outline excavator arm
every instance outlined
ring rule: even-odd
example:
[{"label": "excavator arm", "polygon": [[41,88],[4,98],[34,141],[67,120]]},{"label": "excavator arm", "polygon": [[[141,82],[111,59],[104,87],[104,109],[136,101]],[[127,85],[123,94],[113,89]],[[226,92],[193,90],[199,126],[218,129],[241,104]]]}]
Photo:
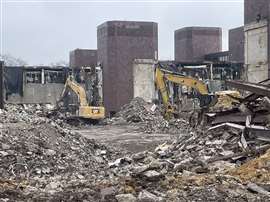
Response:
[{"label": "excavator arm", "polygon": [[66,81],[60,100],[57,102],[59,102],[64,99],[66,95],[69,91],[69,89],[71,90],[77,95],[79,102],[78,110],[75,112],[74,116],[80,118],[90,119],[95,120],[103,119],[105,116],[105,111],[104,107],[100,106],[89,106],[86,95],[85,89],[76,82],[74,81],[73,80],[71,76],[69,76]]},{"label": "excavator arm", "polygon": [[156,74],[155,79],[157,87],[161,93],[162,101],[164,105],[165,109],[165,115],[168,119],[173,114],[175,110],[173,106],[171,104],[169,100],[169,97],[166,85],[166,80],[167,80],[173,83],[190,87],[196,90],[199,94],[200,106],[203,108],[207,108],[214,105],[216,103],[216,99],[214,95],[210,95],[208,89],[207,85],[201,81],[194,78],[189,77],[176,74],[172,72],[165,70],[162,69],[158,66],[156,69]]},{"label": "excavator arm", "polygon": [[66,81],[63,92],[62,91],[61,99],[63,99],[66,95],[67,94],[69,89],[70,89],[77,95],[79,100],[80,106],[88,106],[87,98],[86,97],[86,93],[83,87],[82,87],[74,81],[72,80],[71,76],[69,76]]},{"label": "excavator arm", "polygon": [[158,68],[156,68],[156,72],[155,79],[156,85],[160,93],[162,98],[162,102],[165,108],[165,118],[171,118],[171,116],[174,112],[174,109],[169,100],[169,96],[166,85],[164,78],[164,72],[162,71]]}]

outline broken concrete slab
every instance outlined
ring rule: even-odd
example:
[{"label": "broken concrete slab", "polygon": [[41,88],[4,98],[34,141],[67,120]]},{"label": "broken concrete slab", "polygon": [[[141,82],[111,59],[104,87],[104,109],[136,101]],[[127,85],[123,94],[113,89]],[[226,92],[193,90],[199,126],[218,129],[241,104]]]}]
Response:
[{"label": "broken concrete slab", "polygon": [[120,195],[116,195],[115,198],[116,198],[118,202],[137,202],[137,200],[135,196],[131,194],[118,194]]},{"label": "broken concrete slab", "polygon": [[158,172],[154,170],[150,170],[143,172],[143,174],[142,175],[148,179],[150,180],[154,180],[160,178],[162,175]]},{"label": "broken concrete slab", "polygon": [[155,195],[151,193],[146,190],[144,190],[140,192],[138,196],[138,202],[160,202],[165,201],[162,198]]}]

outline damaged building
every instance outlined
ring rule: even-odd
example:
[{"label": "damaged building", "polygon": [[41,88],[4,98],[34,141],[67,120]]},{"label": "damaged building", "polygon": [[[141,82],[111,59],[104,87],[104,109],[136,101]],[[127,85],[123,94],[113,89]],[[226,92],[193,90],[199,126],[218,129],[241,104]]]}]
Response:
[{"label": "damaged building", "polygon": [[[270,9],[258,0],[246,1],[246,11],[255,13],[246,18],[249,22],[243,27],[236,28],[229,31],[229,51],[221,51],[221,28],[186,28],[176,31],[176,60],[170,61],[158,60],[158,24],[153,22],[109,21],[98,26],[98,50],[77,49],[70,52],[70,67],[26,66],[22,67],[4,66],[0,60],[0,89],[4,87],[6,102],[0,101],[0,202],[15,201],[62,201],[139,202],[204,201],[230,201],[235,202],[250,201],[270,201],[270,79],[257,83],[239,81],[246,76],[248,80],[263,79],[267,77],[268,38],[265,14]],[[104,94],[105,107],[101,101]],[[105,111],[112,116],[105,117]],[[58,100],[57,107],[52,106]],[[244,59],[247,63],[243,67]]]},{"label": "damaged building", "polygon": [[59,67],[37,66],[18,66],[14,67],[10,66],[4,67],[4,83],[5,91],[4,96],[7,103],[28,104],[45,104],[49,103],[51,104],[55,104],[59,97],[63,89],[67,76],[69,72],[69,68],[65,67]]}]

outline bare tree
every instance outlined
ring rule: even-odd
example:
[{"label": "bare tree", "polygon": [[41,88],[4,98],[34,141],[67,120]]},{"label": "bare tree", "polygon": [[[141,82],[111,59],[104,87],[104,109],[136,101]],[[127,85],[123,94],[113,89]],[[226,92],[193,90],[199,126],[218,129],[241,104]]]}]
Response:
[{"label": "bare tree", "polygon": [[28,63],[23,60],[19,58],[16,58],[9,54],[3,54],[5,55],[0,55],[0,57],[4,62],[5,66],[23,66],[28,65],[26,64]]}]

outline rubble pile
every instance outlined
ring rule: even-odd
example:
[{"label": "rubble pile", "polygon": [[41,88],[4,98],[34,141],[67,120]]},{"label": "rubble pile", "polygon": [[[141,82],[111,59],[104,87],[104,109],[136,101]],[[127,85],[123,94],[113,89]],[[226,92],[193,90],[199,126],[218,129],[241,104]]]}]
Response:
[{"label": "rubble pile", "polygon": [[10,104],[6,106],[6,110],[1,110],[0,118],[0,123],[16,123],[21,122],[35,124],[36,124],[48,122],[51,120],[46,119],[45,115],[45,111],[49,111],[50,110],[52,106],[50,105],[41,105],[37,104],[25,105],[18,105]]},{"label": "rubble pile", "polygon": [[210,121],[208,122],[213,126],[229,123],[237,124],[239,128],[244,126],[246,131],[255,135],[259,135],[262,133],[270,133],[270,98],[258,96],[253,93],[245,98],[239,103],[235,109],[231,110],[224,111],[221,113],[207,113],[206,116],[208,116]]},{"label": "rubble pile", "polygon": [[[92,184],[101,180],[107,176],[108,161],[116,157],[113,155],[120,155],[116,151],[102,145],[97,144],[94,140],[87,139],[78,134],[63,128],[53,121],[44,117],[40,117],[33,112],[24,110],[21,106],[9,105],[7,109],[0,111],[0,125],[1,129],[0,138],[0,198],[7,199],[22,200],[32,198],[38,200],[54,200],[67,198],[67,200],[74,201],[69,197],[78,195],[79,199],[84,198],[88,200],[97,195]],[[84,186],[84,189],[79,189],[80,186]]]},{"label": "rubble pile", "polygon": [[[1,146],[1,163],[0,172],[2,173],[2,177],[10,179],[14,179],[23,177],[46,176],[51,176],[62,173],[78,171],[85,171],[89,172],[90,168],[94,170],[102,165],[102,163],[106,163],[106,152],[107,152],[106,148],[98,145],[92,140],[85,139],[81,136],[66,130],[63,130],[49,124],[43,124],[41,125],[36,125],[30,126],[28,125],[16,128],[8,126],[2,129],[0,138]],[[104,156],[97,157],[97,150],[100,150],[104,152]]]},{"label": "rubble pile", "polygon": [[116,117],[121,117],[128,122],[134,122],[132,123],[140,122],[144,122],[154,117],[152,116],[162,116],[160,111],[159,110],[156,105],[150,104],[146,102],[143,98],[137,97],[136,97],[128,104],[123,106],[120,111],[116,114]]},{"label": "rubble pile", "polygon": [[[244,135],[242,131],[238,128],[224,127],[223,130],[219,129],[211,128],[206,131],[202,131],[192,132],[181,136],[171,144],[165,143],[156,148],[155,153],[143,153],[134,155],[131,159],[135,158],[134,162],[140,164],[142,159],[144,164],[147,162],[158,162],[158,167],[160,172],[164,172],[163,167],[166,167],[165,172],[178,172],[187,171],[197,173],[221,172],[229,168],[234,168],[242,164],[255,158],[266,151],[270,148],[269,142],[250,138]],[[147,166],[142,166],[148,171],[150,164]],[[123,162],[133,162],[133,161],[125,159]],[[135,160],[139,159],[139,161]]]},{"label": "rubble pile", "polygon": [[[109,164],[113,172],[119,179],[123,179],[122,186],[119,190],[120,194],[132,194],[138,198],[142,192],[147,191],[152,198],[157,198],[153,201],[163,201],[158,199],[160,197],[167,201],[174,200],[198,200],[207,201],[211,200],[244,201],[248,199],[266,201],[270,200],[269,177],[269,152],[257,159],[252,160],[270,148],[269,142],[255,139],[245,135],[241,128],[233,127],[229,126],[211,128],[205,131],[192,132],[181,136],[172,144],[165,143],[157,147],[154,152],[146,151],[121,158]],[[251,194],[256,192],[258,195]]]},{"label": "rubble pile", "polygon": [[[85,120],[73,119],[72,119],[67,118],[72,116],[69,112],[64,112],[57,109],[55,109],[55,106],[50,104],[20,104],[22,105],[16,104],[10,104],[6,106],[7,110],[9,113],[6,114],[7,118],[7,121],[12,121],[12,116],[16,115],[17,116],[13,118],[15,122],[22,121],[29,123],[30,122],[32,123],[36,121],[36,123],[48,122],[53,122],[62,127],[71,129],[75,127],[77,128],[81,127],[85,128],[91,126],[91,122],[83,121]],[[1,120],[0,121],[5,122],[5,119]],[[3,113],[2,116],[4,116]]]},{"label": "rubble pile", "polygon": [[160,109],[157,105],[148,103],[141,98],[136,97],[128,104],[122,107],[122,109],[111,119],[104,121],[108,124],[139,124],[141,131],[148,133],[164,133],[177,134],[189,131],[190,129],[189,123],[183,119],[177,119],[165,120],[162,114]]},{"label": "rubble pile", "polygon": [[[246,119],[244,124],[228,123],[214,124],[209,128],[202,128],[190,129],[189,123],[181,119],[176,119],[169,121],[164,120],[157,106],[146,103],[143,99],[135,98],[131,103],[123,107],[121,111],[113,118],[105,121],[110,124],[138,124],[141,131],[149,133],[175,133],[179,134],[173,143],[165,143],[160,145],[153,151],[145,151],[126,155],[99,144],[92,140],[88,140],[66,128],[61,127],[62,121],[57,122],[44,116],[46,109],[35,110],[39,107],[15,106],[11,105],[5,110],[0,111],[0,124],[1,128],[0,139],[0,197],[7,201],[11,199],[17,200],[52,201],[117,201],[121,202],[166,201],[270,201],[269,174],[269,166],[270,146],[267,133],[263,135],[256,133],[250,119]],[[265,155],[259,156],[264,153],[269,150]]]},{"label": "rubble pile", "polygon": [[268,150],[265,154],[257,158],[247,162],[236,169],[232,169],[229,173],[231,175],[238,177],[243,181],[245,182],[262,183],[269,183],[270,181],[270,150]]}]

